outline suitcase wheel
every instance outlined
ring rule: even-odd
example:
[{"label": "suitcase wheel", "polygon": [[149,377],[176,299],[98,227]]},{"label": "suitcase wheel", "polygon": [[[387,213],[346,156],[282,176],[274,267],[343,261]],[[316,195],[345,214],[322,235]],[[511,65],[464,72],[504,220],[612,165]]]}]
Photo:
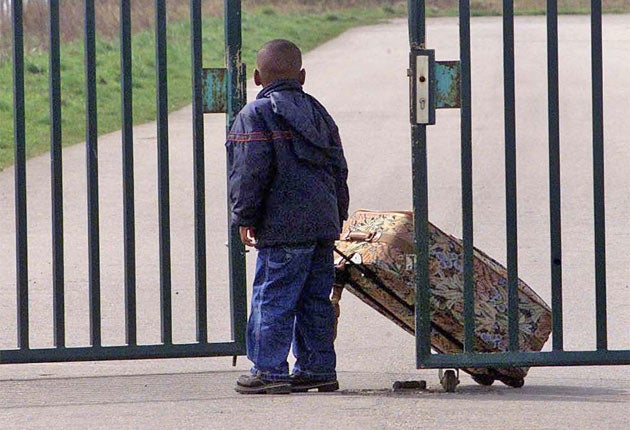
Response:
[{"label": "suitcase wheel", "polygon": [[454,370],[447,370],[443,372],[440,378],[440,382],[442,386],[446,392],[454,392],[457,386],[460,382]]},{"label": "suitcase wheel", "polygon": [[504,384],[510,387],[515,388],[521,388],[524,384],[524,378],[517,378],[505,376],[500,376],[496,379],[498,379]]},{"label": "suitcase wheel", "polygon": [[477,383],[481,385],[487,386],[491,386],[494,382],[495,381],[495,377],[491,375],[487,374],[478,374],[474,375],[471,375],[472,379]]}]

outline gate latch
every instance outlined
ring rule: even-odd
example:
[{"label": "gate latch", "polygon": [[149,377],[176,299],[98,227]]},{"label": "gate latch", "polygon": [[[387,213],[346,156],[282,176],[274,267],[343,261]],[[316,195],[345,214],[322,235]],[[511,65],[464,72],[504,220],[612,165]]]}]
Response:
[{"label": "gate latch", "polygon": [[435,124],[435,110],[441,108],[460,108],[460,61],[435,61],[435,50],[413,49],[410,54],[410,67],[407,72],[410,79],[410,120],[412,124]]}]

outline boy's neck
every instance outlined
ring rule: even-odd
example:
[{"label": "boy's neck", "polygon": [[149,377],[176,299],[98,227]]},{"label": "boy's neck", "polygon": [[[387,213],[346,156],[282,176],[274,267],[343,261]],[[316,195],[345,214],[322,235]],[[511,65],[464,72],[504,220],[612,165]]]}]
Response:
[{"label": "boy's neck", "polygon": [[295,78],[291,77],[288,77],[284,78],[278,78],[266,84],[263,84],[263,89],[267,88],[268,87],[273,86],[279,83],[290,81],[294,81],[298,83],[299,83],[299,80]]}]

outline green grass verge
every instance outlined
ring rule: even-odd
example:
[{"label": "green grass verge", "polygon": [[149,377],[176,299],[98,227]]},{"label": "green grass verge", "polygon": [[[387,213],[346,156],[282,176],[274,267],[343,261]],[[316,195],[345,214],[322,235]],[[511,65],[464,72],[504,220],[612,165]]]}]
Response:
[{"label": "green grass verge", "polygon": [[[248,66],[248,73],[252,72],[257,48],[266,41],[275,38],[288,38],[307,51],[355,26],[373,24],[382,19],[404,14],[404,10],[389,7],[382,8],[337,10],[333,12],[290,14],[278,12],[270,7],[242,13],[243,60]],[[26,148],[27,158],[50,150],[50,127],[47,53],[26,53],[25,58],[25,74]],[[62,135],[63,146],[68,146],[85,140],[85,74],[82,41],[61,46]],[[99,135],[121,129],[120,70],[119,41],[97,39],[97,117]],[[133,57],[133,83],[134,125],[155,120],[156,106],[155,44],[153,30],[133,35],[132,45]],[[168,25],[168,108],[173,111],[191,102],[190,27],[188,22],[176,22]],[[13,132],[12,62],[4,61],[0,66],[0,170],[12,165],[14,153]],[[224,67],[223,23],[221,18],[207,17],[203,23],[203,45],[204,67]]]}]

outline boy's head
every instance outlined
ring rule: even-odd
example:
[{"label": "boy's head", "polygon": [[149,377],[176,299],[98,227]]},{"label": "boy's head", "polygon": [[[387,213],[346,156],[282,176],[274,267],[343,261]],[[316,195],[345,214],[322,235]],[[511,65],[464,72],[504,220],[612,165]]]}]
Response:
[{"label": "boy's head", "polygon": [[261,85],[264,87],[278,80],[285,79],[296,79],[303,85],[305,81],[305,71],[302,67],[301,51],[295,44],[287,40],[281,39],[275,39],[264,44],[257,53],[257,67],[254,73],[254,78],[256,85]]}]

